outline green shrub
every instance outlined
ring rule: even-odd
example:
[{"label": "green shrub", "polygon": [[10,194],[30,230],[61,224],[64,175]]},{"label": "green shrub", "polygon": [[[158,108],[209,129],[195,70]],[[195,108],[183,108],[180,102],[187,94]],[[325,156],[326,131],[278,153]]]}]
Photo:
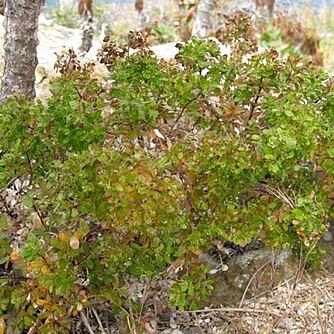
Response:
[{"label": "green shrub", "polygon": [[63,9],[59,7],[54,8],[51,13],[51,16],[56,23],[62,26],[64,26],[68,28],[79,28],[80,23],[79,22],[79,16],[77,12],[77,7],[75,6],[70,6]]},{"label": "green shrub", "polygon": [[[207,251],[215,240],[230,240],[243,245],[258,236],[269,246],[297,248],[313,246],[325,231],[328,218],[332,212],[329,198],[333,190],[333,90],[325,73],[302,63],[299,57],[279,59],[275,50],[247,57],[239,53],[229,58],[220,54],[216,43],[194,39],[180,49],[176,64],[159,61],[143,48],[132,56],[109,44],[109,64],[112,87],[104,87],[90,78],[91,67],[69,71],[51,84],[52,96],[46,106],[15,99],[3,104],[0,109],[1,185],[3,189],[14,177],[23,176],[32,184],[23,199],[26,223],[39,219],[17,251],[10,251],[10,234],[17,223],[4,207],[0,222],[0,266],[14,266],[13,270],[23,280],[5,277],[0,290],[0,315],[22,330],[38,323],[39,333],[67,332],[71,318],[92,303],[107,303],[115,310],[129,311],[129,298],[125,286],[127,275],[141,279],[156,275],[181,258],[185,269],[176,276],[176,281],[170,290],[170,303],[181,309],[198,307],[212,289],[205,268],[198,265],[197,254]],[[83,273],[88,276],[89,284],[83,285],[77,277]]]}]

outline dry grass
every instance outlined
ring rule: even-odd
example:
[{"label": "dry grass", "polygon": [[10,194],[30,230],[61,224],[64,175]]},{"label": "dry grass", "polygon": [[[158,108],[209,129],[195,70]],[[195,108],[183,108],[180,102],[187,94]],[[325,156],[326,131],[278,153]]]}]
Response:
[{"label": "dry grass", "polygon": [[[193,324],[200,328],[202,333],[227,334],[239,334],[243,333],[252,334],[271,334],[275,333],[280,334],[327,334],[334,333],[334,275],[327,272],[323,272],[321,277],[313,280],[306,273],[298,283],[293,278],[282,283],[278,286],[265,294],[244,301],[240,307],[234,308],[220,308],[199,310],[195,312],[185,312],[189,319],[190,314],[193,319]],[[185,315],[183,312],[183,319]]]},{"label": "dry grass", "polygon": [[334,7],[324,4],[321,6],[318,12],[314,12],[314,11],[311,5],[306,3],[301,9],[299,13],[299,19],[305,27],[315,31],[320,37],[320,51],[323,55],[324,59],[324,66],[326,70],[332,73],[334,72],[334,19],[333,21],[334,13]]},{"label": "dry grass", "polygon": [[[253,312],[239,312],[229,316],[232,321],[234,329],[232,331],[230,324],[222,328],[222,333],[286,333],[295,334],[299,333],[308,334],[323,333],[334,333],[334,276],[327,273],[327,275],[314,281],[308,277],[304,283],[293,284],[295,282],[287,281],[280,285],[265,296],[245,301],[243,308],[253,310]],[[262,313],[254,313],[255,310],[264,312]]]}]

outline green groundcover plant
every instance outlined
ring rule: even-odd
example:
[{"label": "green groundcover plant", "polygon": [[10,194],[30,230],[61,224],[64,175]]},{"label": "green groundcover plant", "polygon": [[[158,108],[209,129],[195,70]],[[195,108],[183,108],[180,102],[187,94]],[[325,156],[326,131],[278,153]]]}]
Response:
[{"label": "green groundcover plant", "polygon": [[[15,215],[2,195],[2,212],[0,222],[0,316],[7,325],[22,330],[34,327],[40,333],[67,332],[72,318],[93,303],[108,304],[112,312],[127,312],[129,305],[128,293],[125,288],[125,278],[131,276],[141,280],[161,273],[175,261],[182,259],[186,270],[181,271],[169,291],[171,304],[180,309],[199,307],[212,288],[204,267],[198,264],[197,255],[208,250],[216,240],[246,244],[259,237],[267,246],[309,249],[313,247],[325,231],[332,212],[334,139],[333,83],[322,70],[314,68],[298,57],[279,58],[275,50],[247,55],[247,47],[236,49],[230,57],[222,55],[216,42],[194,39],[182,46],[174,62],[158,61],[145,46],[130,55],[129,49],[107,41],[101,60],[109,66],[111,84],[103,85],[90,77],[94,66],[82,67],[71,58],[76,66],[63,65],[63,75],[51,84],[52,96],[45,105],[14,98],[0,106],[0,183],[3,190],[14,179],[28,180],[27,189],[21,195],[20,214]],[[18,239],[17,232],[23,226],[30,226],[27,234]],[[88,284],[83,284],[78,277],[84,274]]]}]

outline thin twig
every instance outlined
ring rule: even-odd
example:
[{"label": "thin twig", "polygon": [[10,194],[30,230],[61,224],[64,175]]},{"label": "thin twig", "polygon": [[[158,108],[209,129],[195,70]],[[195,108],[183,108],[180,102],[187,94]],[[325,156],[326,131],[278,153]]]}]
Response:
[{"label": "thin twig", "polygon": [[313,302],[312,302],[316,310],[316,311],[318,322],[320,326],[320,334],[324,334],[328,333],[327,329],[325,329],[325,325],[327,327],[323,320],[321,316],[321,311],[319,307],[319,300],[317,304],[314,300]]},{"label": "thin twig", "polygon": [[102,323],[100,318],[97,313],[94,307],[91,307],[91,309],[95,317],[100,329],[102,334],[106,334],[106,331],[105,331]]},{"label": "thin twig", "polygon": [[295,205],[293,199],[292,199],[280,189],[278,187],[277,189],[270,186],[266,184],[262,184],[264,185],[261,185],[262,190],[263,190],[269,194],[281,200],[285,203],[290,206],[291,209],[294,209]]},{"label": "thin twig", "polygon": [[246,296],[248,290],[255,277],[272,261],[270,260],[266,262],[254,273],[254,274],[249,281],[245,289],[239,304],[239,308],[241,308]]},{"label": "thin twig", "polygon": [[329,294],[328,296],[328,291],[322,291],[324,290],[320,288],[316,282],[314,282],[314,281],[310,276],[308,272],[306,271],[305,273],[308,280],[311,282],[315,289],[316,289],[321,293],[322,297],[325,296],[329,297],[330,298]]},{"label": "thin twig", "polygon": [[48,227],[42,217],[38,209],[34,203],[32,206],[39,219],[45,230],[46,231],[50,230],[48,228]]},{"label": "thin twig", "polygon": [[175,121],[174,125],[171,129],[171,130],[175,130],[179,121],[183,115],[188,106],[195,101],[202,95],[203,95],[202,92],[200,92],[193,98],[187,101],[183,107],[182,108],[180,112]]},{"label": "thin twig", "polygon": [[[196,327],[199,329],[199,330],[201,334],[204,334],[204,332],[200,325]],[[200,323],[198,321],[198,318],[196,314],[194,315],[195,317],[196,323]]]},{"label": "thin twig", "polygon": [[81,311],[80,310],[80,315],[83,322],[86,328],[90,334],[95,334],[89,323],[87,318],[83,312]]},{"label": "thin twig", "polygon": [[[132,304],[131,300],[129,299],[130,304],[129,308],[126,312],[127,316],[126,318],[128,327],[131,334],[137,334],[136,326],[136,322],[135,317],[133,313],[132,307],[131,303]],[[127,298],[127,296],[123,293],[121,289],[117,287],[115,287],[118,292],[124,297],[122,298]]]},{"label": "thin twig", "polygon": [[294,281],[293,285],[292,290],[295,290],[299,282],[300,282],[304,272],[305,266],[305,261],[303,261],[302,254],[302,247],[300,247],[300,252],[298,264],[297,270]]},{"label": "thin twig", "polygon": [[[30,176],[29,185],[31,185],[33,181],[34,177],[33,169],[30,157],[28,151],[26,151],[26,155],[28,162],[28,164],[30,172]],[[38,209],[35,204],[33,204],[33,208],[45,230],[48,231],[48,228],[43,219]]]},{"label": "thin twig", "polygon": [[27,149],[26,154],[27,159],[30,172],[30,176],[29,185],[31,185],[33,181],[34,177],[34,175],[31,161],[28,150]]},{"label": "thin twig", "polygon": [[5,212],[9,217],[10,215],[9,216],[10,211],[9,208],[5,199],[2,195],[2,192],[0,195],[0,199],[4,206],[6,212]]},{"label": "thin twig", "polygon": [[296,274],[294,283],[293,288],[294,290],[301,279],[304,273],[307,260],[310,255],[316,246],[316,244],[314,244],[308,250],[304,258],[302,256],[302,247],[300,247],[300,255],[298,267],[298,270]]},{"label": "thin twig", "polygon": [[144,307],[147,297],[147,292],[149,285],[150,287],[150,282],[149,280],[145,286],[142,299],[141,300],[141,304],[140,311],[138,319],[138,323],[141,323],[143,312]]},{"label": "thin twig", "polygon": [[192,313],[198,313],[217,312],[227,312],[225,313],[232,312],[253,313],[270,314],[268,315],[278,316],[282,316],[278,313],[266,310],[255,309],[243,308],[235,308],[227,307],[225,308],[220,308],[206,309],[190,311],[181,311],[177,312],[180,314],[185,313],[191,314]]},{"label": "thin twig", "polygon": [[262,85],[263,79],[263,77],[261,77],[260,80],[260,82],[257,94],[256,95],[254,102],[251,103],[251,107],[249,116],[246,124],[250,123],[249,122],[252,118],[256,107],[258,103],[259,98],[260,98],[263,87]]},{"label": "thin twig", "polygon": [[294,279],[294,277],[291,277],[291,278],[284,280],[286,281],[281,282],[277,285],[273,287],[268,290],[262,292],[254,296],[251,300],[256,300],[263,296],[270,294],[268,293],[272,293],[276,290],[284,285],[285,285],[290,282],[288,281],[293,281]]}]

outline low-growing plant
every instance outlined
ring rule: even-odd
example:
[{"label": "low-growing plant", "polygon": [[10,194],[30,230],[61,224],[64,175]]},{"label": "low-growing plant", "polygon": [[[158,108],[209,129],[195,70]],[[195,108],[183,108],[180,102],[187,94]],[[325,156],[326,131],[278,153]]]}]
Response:
[{"label": "low-growing plant", "polygon": [[56,23],[62,26],[64,26],[68,28],[79,28],[80,22],[79,23],[80,19],[78,14],[76,6],[68,6],[64,8],[58,7],[53,8],[51,12],[51,16]]},{"label": "low-growing plant", "polygon": [[[136,304],[126,287],[128,277],[157,280],[166,269],[173,275],[174,284],[169,288],[170,304],[180,309],[193,309],[201,306],[212,287],[206,268],[198,263],[198,254],[209,251],[214,241],[231,241],[243,245],[258,237],[270,247],[312,248],[325,231],[332,209],[330,200],[333,192],[333,87],[325,73],[306,64],[297,56],[279,59],[277,51],[271,50],[258,54],[245,54],[249,47],[236,48],[230,57],[222,54],[216,41],[193,40],[181,46],[175,62],[158,61],[145,46],[140,36],[132,36],[131,42],[141,46],[136,53],[130,54],[129,47],[107,42],[100,54],[101,60],[109,67],[112,85],[104,86],[91,78],[92,66],[82,67],[73,55],[57,63],[63,73],[51,86],[52,96],[46,105],[13,99],[2,105],[0,130],[2,206],[0,225],[0,268],[1,272],[0,315],[8,325],[21,330],[35,328],[40,333],[69,332],[71,319],[93,304],[108,305],[114,312],[121,311],[140,329],[144,304]],[[30,181],[17,204],[10,202],[5,189],[17,179]]]}]

